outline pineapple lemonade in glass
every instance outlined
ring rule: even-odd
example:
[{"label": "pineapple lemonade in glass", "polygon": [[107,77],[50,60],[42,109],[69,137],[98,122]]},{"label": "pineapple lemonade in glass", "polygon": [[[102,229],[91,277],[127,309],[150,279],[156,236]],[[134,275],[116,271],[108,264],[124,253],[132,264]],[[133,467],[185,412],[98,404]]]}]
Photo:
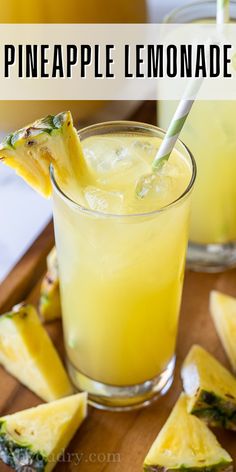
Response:
[{"label": "pineapple lemonade in glass", "polygon": [[[236,111],[236,101],[200,101],[196,100],[181,134],[181,138],[192,151],[196,159],[198,170],[198,178],[193,194],[190,224],[190,240],[187,261],[190,267],[198,270],[217,271],[236,265],[236,127],[235,115]],[[216,12],[216,1],[206,1],[187,5],[170,13],[165,21],[169,23],[179,23],[196,22],[200,23],[215,22]],[[165,129],[176,107],[176,102],[168,101],[159,101],[158,106],[158,124]],[[230,1],[230,15],[233,22],[236,17],[236,2]]]},{"label": "pineapple lemonade in glass", "polygon": [[91,403],[101,408],[116,409],[128,409],[147,404],[159,395],[167,391],[172,381],[175,359],[175,348],[185,263],[191,190],[195,179],[195,164],[191,154],[179,139],[168,161],[159,172],[156,183],[144,198],[138,198],[135,192],[137,182],[140,177],[150,172],[151,165],[165,133],[154,126],[132,122],[109,122],[88,127],[79,132],[85,158],[94,179],[80,182],[80,193],[71,186],[59,186],[52,169],[54,220],[59,267],[64,333],[68,367],[72,380],[77,388],[88,391]]}]

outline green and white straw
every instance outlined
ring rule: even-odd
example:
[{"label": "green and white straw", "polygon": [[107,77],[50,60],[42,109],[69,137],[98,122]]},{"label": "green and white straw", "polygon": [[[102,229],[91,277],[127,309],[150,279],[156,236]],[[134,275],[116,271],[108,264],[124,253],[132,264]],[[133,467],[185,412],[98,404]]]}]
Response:
[{"label": "green and white straw", "polygon": [[138,198],[144,198],[147,194],[152,183],[155,178],[155,174],[161,169],[164,164],[169,158],[181,131],[188,116],[199,90],[204,79],[202,78],[197,78],[190,81],[188,86],[182,98],[179,103],[175,113],[171,121],[167,131],[159,149],[152,163],[152,173],[142,176],[139,180],[136,186],[136,194]]},{"label": "green and white straw", "polygon": [[228,23],[229,21],[229,11],[230,1],[228,0],[217,0],[217,24],[221,24]]},{"label": "green and white straw", "polygon": [[157,171],[161,168],[165,161],[167,161],[173,149],[181,131],[188,116],[203,81],[200,77],[199,79],[195,79],[190,82],[183,97],[180,101],[175,113],[172,119],[164,138],[152,164],[152,168],[153,172]]},{"label": "green and white straw", "polygon": [[[200,78],[198,79],[193,79],[189,84],[183,97],[180,101],[178,106],[169,126],[164,138],[152,164],[152,173],[142,177],[136,185],[136,194],[139,198],[143,198],[147,194],[148,188],[151,184],[157,172],[169,158],[181,131],[189,114],[199,90],[204,79]],[[217,24],[223,24],[229,21],[229,10],[230,0],[217,0]]]},{"label": "green and white straw", "polygon": [[195,100],[181,100],[178,106],[171,122],[165,136],[164,140],[163,140],[156,156],[152,164],[152,168],[153,172],[157,171],[161,168],[165,161],[167,161],[173,149],[181,131],[187,118],[193,104]]},{"label": "green and white straw", "polygon": [[[165,161],[167,161],[173,149],[175,144],[187,118],[195,99],[203,80],[204,79],[194,79],[190,84],[186,91],[185,95],[179,104],[171,122],[168,129],[164,139],[152,164],[152,169],[154,173],[162,166]],[[217,24],[223,24],[229,22],[229,12],[230,0],[217,0]]]}]

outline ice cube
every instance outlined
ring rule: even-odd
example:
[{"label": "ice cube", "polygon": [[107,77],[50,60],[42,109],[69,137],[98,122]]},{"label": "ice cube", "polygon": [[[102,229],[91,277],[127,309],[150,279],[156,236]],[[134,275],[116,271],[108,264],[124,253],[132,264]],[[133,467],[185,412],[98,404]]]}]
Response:
[{"label": "ice cube", "polygon": [[129,148],[125,145],[120,146],[120,140],[113,137],[103,137],[102,139],[98,139],[95,144],[95,142],[88,140],[87,144],[85,143],[83,148],[86,159],[92,168],[99,174],[104,173],[112,172],[118,168],[126,167],[130,165],[129,158]]},{"label": "ice cube", "polygon": [[158,175],[156,176],[157,178],[154,190],[155,190],[157,196],[159,200],[162,199],[167,200],[169,196],[168,193],[169,193],[172,186],[173,181],[171,177],[167,175],[161,175],[161,173],[158,177]]},{"label": "ice cube", "polygon": [[115,154],[116,156],[114,160],[113,158],[113,162],[112,160],[113,165],[118,162],[123,161],[128,157],[129,153],[129,151],[127,147],[121,146],[123,147],[119,147],[115,150]]},{"label": "ice cube", "polygon": [[137,149],[149,154],[156,150],[156,147],[148,141],[144,140],[143,140],[138,139],[133,142],[133,146]]},{"label": "ice cube", "polygon": [[95,210],[106,211],[107,207],[108,207],[108,203],[104,197],[104,192],[96,188],[91,187],[87,187],[84,193],[85,199],[90,209]]},{"label": "ice cube", "polygon": [[156,154],[158,149],[157,144],[156,146],[152,144],[147,140],[146,140],[137,139],[133,141],[133,146],[134,150],[138,153],[140,157],[145,159],[146,158],[148,157],[149,160],[152,160]]},{"label": "ice cube", "polygon": [[162,175],[159,173],[155,174],[151,174],[147,175],[140,179],[137,185],[136,190],[136,194],[138,198],[142,200],[143,209],[147,207],[150,210],[157,209],[167,204],[169,198],[172,181],[171,177],[167,175]]},{"label": "ice cube", "polygon": [[83,153],[85,157],[87,163],[92,167],[96,167],[97,160],[96,155],[94,150],[86,147],[83,148]]},{"label": "ice cube", "polygon": [[123,194],[120,192],[112,191],[108,191],[102,190],[92,186],[90,186],[85,189],[84,196],[86,201],[90,209],[101,212],[106,213],[114,213],[121,212],[124,198]]},{"label": "ice cube", "polygon": [[147,174],[140,178],[137,184],[136,191],[137,196],[142,199],[143,198],[147,196],[153,189],[154,184],[155,186],[156,175],[154,174]]},{"label": "ice cube", "polygon": [[178,168],[177,165],[173,165],[173,163],[169,161],[166,161],[163,166],[159,169],[158,174],[162,176],[172,177],[173,178],[177,178],[180,176],[181,172],[180,165]]}]

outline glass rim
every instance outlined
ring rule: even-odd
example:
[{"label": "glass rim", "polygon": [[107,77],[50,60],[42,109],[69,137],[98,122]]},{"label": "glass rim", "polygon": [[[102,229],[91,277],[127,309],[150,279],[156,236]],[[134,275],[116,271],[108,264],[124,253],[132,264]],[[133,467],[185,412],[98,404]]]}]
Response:
[{"label": "glass rim", "polygon": [[[53,188],[60,197],[70,206],[82,213],[87,215],[106,218],[123,219],[153,216],[168,210],[182,202],[191,192],[196,178],[197,168],[195,160],[191,152],[185,144],[179,139],[175,143],[180,145],[188,155],[190,159],[192,170],[191,178],[187,186],[178,198],[158,209],[146,212],[123,214],[109,213],[91,209],[82,205],[74,200],[62,190],[56,179],[54,171],[53,164],[50,164],[50,177]],[[120,127],[129,128],[135,130],[146,130],[148,129],[154,132],[157,132],[163,136],[167,133],[162,128],[146,123],[133,121],[119,120],[117,121],[109,121],[90,125],[80,129],[78,132],[79,136],[89,131],[97,130],[101,128]]]},{"label": "glass rim", "polygon": [[[172,9],[169,13],[164,16],[163,23],[175,23],[175,21],[173,21],[177,15],[183,12],[185,12],[192,9],[192,8],[197,7],[206,6],[210,4],[216,7],[216,0],[196,0],[176,8]],[[235,5],[236,7],[236,0],[230,0],[230,5]],[[201,17],[204,18],[204,17],[205,16]]]}]

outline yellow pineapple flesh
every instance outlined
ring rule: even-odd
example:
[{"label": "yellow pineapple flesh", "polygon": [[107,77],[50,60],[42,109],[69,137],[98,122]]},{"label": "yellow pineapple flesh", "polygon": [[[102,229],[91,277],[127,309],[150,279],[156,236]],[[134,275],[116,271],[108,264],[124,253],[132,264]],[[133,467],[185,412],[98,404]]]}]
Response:
[{"label": "yellow pineapple flesh", "polygon": [[210,354],[200,346],[194,345],[189,352],[183,364],[181,371],[181,375],[184,389],[189,398],[188,403],[188,411],[202,419],[212,426],[223,427],[227,429],[236,430],[236,380],[232,374]]},{"label": "yellow pineapple flesh", "polygon": [[11,167],[35,189],[48,198],[52,192],[49,168],[51,163],[52,164],[59,182],[64,184],[77,182],[87,170],[86,162],[84,158],[79,138],[76,129],[74,128],[71,113],[67,111],[54,116],[50,115],[35,122],[17,131],[6,136],[0,146],[0,160]]},{"label": "yellow pineapple flesh", "polygon": [[226,295],[217,291],[212,291],[210,295],[210,309],[211,315],[215,325],[217,332],[225,350],[234,371],[236,373],[236,298]]},{"label": "yellow pineapple flesh", "polygon": [[45,401],[51,401],[61,397],[69,395],[73,392],[73,388],[57,352],[50,338],[39,319],[35,309],[32,305],[21,305],[16,310],[0,316],[0,364],[11,374]]},{"label": "yellow pineapple flesh", "polygon": [[87,412],[87,397],[85,393],[80,393],[55,401],[9,415],[0,418],[0,459],[17,471],[30,470],[40,472],[51,472],[80,425],[86,416]]},{"label": "yellow pineapple flesh", "polygon": [[181,394],[168,419],[154,442],[145,459],[144,464],[144,470],[147,472],[170,472],[175,470],[179,470],[189,472],[205,472],[224,471],[231,472],[233,469],[232,459],[228,453],[221,447],[214,435],[202,421],[187,412],[187,397],[183,394]]},{"label": "yellow pineapple flesh", "polygon": [[43,322],[49,322],[61,317],[61,306],[59,284],[58,265],[57,261],[56,248],[54,247],[49,254],[47,258],[47,272],[42,281],[40,292],[39,302],[38,307],[40,316]]}]

